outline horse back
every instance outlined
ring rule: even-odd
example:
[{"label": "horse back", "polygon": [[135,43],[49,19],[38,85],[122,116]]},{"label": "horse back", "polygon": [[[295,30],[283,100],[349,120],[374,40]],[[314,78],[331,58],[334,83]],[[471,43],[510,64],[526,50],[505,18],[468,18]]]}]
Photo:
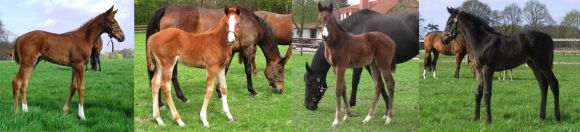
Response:
[{"label": "horse back", "polygon": [[216,21],[219,21],[224,15],[223,11],[219,10],[214,10],[201,8],[197,8],[189,6],[169,6],[165,9],[165,13],[160,22],[160,30],[171,28],[178,28],[185,31],[192,33],[201,33],[210,30],[216,23]]}]

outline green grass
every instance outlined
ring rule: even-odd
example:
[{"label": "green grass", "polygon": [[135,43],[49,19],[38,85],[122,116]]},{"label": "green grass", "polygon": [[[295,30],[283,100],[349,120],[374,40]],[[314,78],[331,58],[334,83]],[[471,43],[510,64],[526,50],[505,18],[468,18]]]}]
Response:
[{"label": "green grass", "polygon": [[[560,54],[556,53],[554,58],[554,62],[580,62],[580,55],[570,54]],[[438,60],[449,61],[455,61],[455,56],[448,56],[440,54]],[[424,52],[421,52],[421,65],[423,62]]]},{"label": "green grass", "polygon": [[[493,124],[485,124],[485,107],[483,102],[481,109],[481,119],[478,121],[472,121],[475,103],[474,104],[475,79],[470,70],[469,65],[463,62],[460,74],[460,79],[453,78],[455,64],[451,62],[438,63],[437,69],[438,79],[433,79],[428,72],[428,79],[419,81],[420,87],[420,131],[446,131],[450,130],[457,131],[561,131],[578,131],[580,128],[580,117],[576,114],[580,112],[580,100],[577,99],[580,95],[577,89],[580,85],[577,81],[580,77],[574,76],[580,74],[580,65],[559,64],[555,65],[553,69],[560,85],[560,101],[562,116],[562,121],[556,122],[553,112],[553,98],[551,92],[548,92],[547,111],[547,117],[545,121],[541,121],[538,116],[540,105],[540,93],[538,85],[531,70],[527,67],[521,66],[513,70],[514,81],[497,81],[497,71],[493,83],[492,110]],[[580,57],[568,55],[557,55],[554,60],[579,60]]]},{"label": "green grass", "polygon": [[[304,84],[303,79],[305,62],[311,62],[312,54],[301,55],[297,53],[293,54],[292,58],[285,67],[285,89],[283,94],[275,94],[269,90],[266,79],[263,74],[265,63],[263,55],[259,50],[256,61],[260,74],[253,76],[254,87],[260,96],[251,97],[246,89],[246,81],[242,66],[235,59],[231,65],[227,78],[228,84],[228,99],[231,111],[236,121],[229,122],[221,110],[221,103],[214,94],[208,109],[208,120],[211,128],[203,128],[199,116],[199,112],[203,101],[205,82],[205,71],[184,66],[180,66],[179,79],[185,95],[191,100],[188,104],[178,100],[172,91],[173,97],[177,109],[186,125],[185,129],[178,127],[176,122],[172,120],[169,110],[161,110],[161,116],[167,126],[158,126],[152,117],[151,94],[145,65],[144,52],[144,33],[136,33],[135,68],[135,131],[229,131],[233,130],[252,131],[328,131],[332,130],[365,131],[383,131],[387,130],[416,131],[419,124],[418,119],[418,88],[416,76],[410,76],[417,72],[419,67],[412,62],[399,66],[395,77],[397,81],[395,101],[395,110],[394,125],[385,127],[382,117],[384,111],[384,103],[380,102],[374,120],[367,124],[361,123],[368,110],[372,96],[372,82],[369,76],[365,73],[360,85],[359,99],[357,105],[353,110],[358,116],[340,123],[338,129],[331,128],[331,124],[334,117],[335,102],[334,98],[334,92],[327,92],[327,96],[321,103],[318,111],[310,111],[304,108],[303,104],[304,98]],[[334,91],[335,77],[331,75],[328,79],[330,86],[330,91]],[[346,80],[350,80],[352,70],[349,70]],[[288,46],[280,46],[283,53]],[[350,81],[348,81],[347,86],[350,86]]]},{"label": "green grass", "polygon": [[27,90],[27,99],[29,108],[29,112],[25,113],[21,111],[17,113],[13,112],[12,80],[17,71],[18,67],[13,61],[0,61],[0,131],[133,131],[133,122],[131,118],[133,114],[133,59],[125,59],[121,60],[102,60],[103,71],[99,72],[85,72],[85,98],[84,105],[86,121],[81,120],[77,118],[78,96],[78,92],[72,100],[69,113],[64,113],[62,109],[65,101],[68,96],[71,78],[71,72],[70,67],[61,66],[44,62],[39,63],[33,72]]}]

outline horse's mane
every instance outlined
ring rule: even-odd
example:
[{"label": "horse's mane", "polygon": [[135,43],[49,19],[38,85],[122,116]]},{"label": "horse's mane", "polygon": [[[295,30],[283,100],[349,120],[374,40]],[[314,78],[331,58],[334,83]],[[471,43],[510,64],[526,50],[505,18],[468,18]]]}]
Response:
[{"label": "horse's mane", "polygon": [[467,19],[472,21],[473,23],[479,27],[483,27],[482,29],[493,34],[500,35],[504,36],[502,34],[496,31],[495,30],[495,29],[490,26],[489,25],[487,21],[480,17],[474,15],[467,12],[462,11],[458,13]]},{"label": "horse's mane", "polygon": [[91,29],[92,31],[91,26],[95,23],[99,21],[102,21],[105,17],[106,12],[104,12],[90,19],[84,23],[79,27],[76,29],[65,33],[65,34],[77,32],[83,32],[83,30],[85,34],[84,37],[88,39],[90,37]]},{"label": "horse's mane", "polygon": [[[244,8],[240,8],[240,16],[243,15],[249,18],[252,17],[257,21],[260,26],[261,26],[265,33],[261,35],[260,43],[268,43],[272,45],[268,45],[275,50],[273,50],[277,55],[279,57],[280,57],[280,53],[278,50],[277,43],[272,30],[266,22],[260,17],[255,14],[255,13],[248,10]],[[261,46],[260,47],[264,53],[265,54],[266,50]]]},{"label": "horse's mane", "polygon": [[342,20],[343,21],[338,22],[339,26],[344,29],[348,29],[359,24],[359,22],[366,20],[371,17],[373,17],[379,15],[383,15],[379,13],[369,9],[362,9],[364,10],[360,10],[353,13],[349,16]]}]

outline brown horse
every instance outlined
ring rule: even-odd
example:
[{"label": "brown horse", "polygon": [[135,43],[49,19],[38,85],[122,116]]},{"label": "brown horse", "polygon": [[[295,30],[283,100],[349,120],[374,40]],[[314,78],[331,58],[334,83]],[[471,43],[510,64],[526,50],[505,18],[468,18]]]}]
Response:
[{"label": "brown horse", "polygon": [[[337,104],[334,122],[332,124],[333,128],[337,126],[339,121],[339,115],[341,111],[341,96],[345,107],[345,114],[343,120],[346,120],[350,114],[350,106],[346,96],[346,89],[344,77],[346,67],[347,68],[360,68],[367,65],[371,66],[371,71],[374,82],[375,94],[368,114],[363,121],[364,124],[369,121],[374,113],[376,108],[380,93],[379,79],[383,79],[387,82],[388,90],[387,113],[385,117],[385,124],[390,124],[393,114],[393,95],[395,83],[392,74],[391,64],[395,53],[396,46],[394,41],[388,36],[379,32],[371,32],[354,35],[343,30],[338,24],[336,19],[332,13],[334,5],[323,6],[320,2],[318,5],[321,32],[325,43],[325,57],[328,62],[333,68],[337,78],[336,83],[336,90]],[[381,73],[384,78],[379,77]]]},{"label": "brown horse", "polygon": [[[265,11],[256,11],[255,14],[263,19],[271,28],[274,34],[277,43],[283,45],[287,45],[291,44],[292,34],[292,14],[279,14],[271,12]],[[253,52],[252,56],[251,57],[252,69],[255,75],[258,73],[255,62],[256,48],[254,48],[252,52]],[[290,51],[292,47],[288,47]]]},{"label": "brown horse", "polygon": [[227,102],[227,88],[225,74],[225,69],[231,59],[232,51],[232,46],[239,45],[238,35],[239,36],[240,6],[230,7],[223,8],[226,15],[216,22],[215,27],[204,33],[198,34],[194,34],[175,28],[170,28],[156,33],[151,36],[148,41],[147,56],[147,63],[149,70],[155,71],[153,78],[151,82],[153,102],[153,115],[159,125],[165,125],[161,119],[158,106],[159,89],[161,89],[171,110],[174,119],[178,122],[179,126],[185,126],[179,115],[172,100],[170,90],[170,82],[173,68],[178,61],[187,66],[199,68],[206,68],[206,77],[207,79],[205,93],[206,93],[200,115],[202,121],[204,126],[208,128],[209,124],[206,118],[207,108],[213,92],[213,87],[216,77],[218,78],[220,91],[222,95],[223,111],[231,122],[234,117],[230,114]]},{"label": "brown horse", "polygon": [[[232,48],[234,52],[239,52],[245,58],[244,61],[247,83],[247,88],[253,97],[258,94],[254,89],[251,77],[251,66],[250,57],[254,54],[253,50],[259,46],[262,50],[266,58],[267,64],[264,73],[269,82],[269,85],[274,92],[281,93],[284,87],[284,66],[291,55],[291,49],[286,52],[285,56],[281,56],[271,30],[264,21],[253,13],[241,7],[240,12],[240,31],[245,33],[239,35],[241,44],[233,47]],[[157,10],[151,18],[148,25],[147,34],[147,38],[154,33],[169,28],[177,28],[192,33],[200,33],[205,32],[215,26],[215,22],[220,20],[225,15],[221,9],[211,9],[197,8],[189,6],[167,6]],[[176,91],[177,97],[184,101],[189,100],[182,94],[177,77],[177,71],[176,67],[173,71],[172,83]],[[222,97],[219,93],[219,89],[215,88],[218,93],[218,97]],[[153,76],[152,71],[148,71],[151,78]]]},{"label": "brown horse", "polygon": [[[462,59],[467,55],[467,51],[465,46],[465,42],[464,37],[460,35],[456,38],[454,40],[451,44],[447,45],[442,43],[443,32],[439,31],[433,31],[435,32],[430,32],[425,36],[424,43],[424,49],[425,53],[424,64],[423,78],[425,79],[427,70],[430,69],[433,73],[433,77],[436,78],[436,64],[438,59],[439,53],[449,56],[456,56],[456,69],[454,77],[459,79],[459,73]],[[433,61],[431,58],[431,53],[433,53]]]},{"label": "brown horse", "polygon": [[18,97],[19,91],[22,95],[22,108],[24,112],[28,111],[26,100],[26,94],[29,78],[36,63],[41,59],[57,64],[72,67],[72,82],[70,88],[70,93],[63,108],[64,112],[68,112],[71,99],[75,92],[79,91],[79,100],[78,115],[81,119],[85,119],[83,107],[84,96],[85,94],[84,73],[83,69],[89,58],[91,51],[100,37],[101,34],[106,33],[121,42],[125,39],[124,34],[114,18],[117,10],[113,11],[113,6],[105,12],[88,21],[82,26],[76,30],[61,34],[57,34],[39,30],[29,32],[17,38],[15,44],[15,60],[21,66],[13,81],[14,111],[18,112]]}]

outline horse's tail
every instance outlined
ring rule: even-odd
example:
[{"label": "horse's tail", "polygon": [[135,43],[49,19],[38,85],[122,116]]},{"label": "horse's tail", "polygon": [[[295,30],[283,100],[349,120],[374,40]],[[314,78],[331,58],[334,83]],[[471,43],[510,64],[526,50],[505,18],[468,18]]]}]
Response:
[{"label": "horse's tail", "polygon": [[147,28],[146,33],[146,43],[147,45],[148,38],[152,35],[160,30],[160,21],[163,16],[164,16],[165,10],[168,7],[162,7],[160,8],[154,12],[154,14],[150,17]]},{"label": "horse's tail", "polygon": [[19,51],[17,47],[18,43],[20,37],[19,37],[13,42],[15,43],[14,46],[14,59],[17,64],[19,64],[19,60],[20,56],[19,58],[19,52],[17,51]]},{"label": "horse's tail", "polygon": [[151,80],[152,79],[154,74],[155,74],[157,66],[155,65],[157,65],[155,59],[155,57],[154,57],[152,52],[150,48],[146,48],[146,61],[148,73],[149,79],[150,82]]}]

